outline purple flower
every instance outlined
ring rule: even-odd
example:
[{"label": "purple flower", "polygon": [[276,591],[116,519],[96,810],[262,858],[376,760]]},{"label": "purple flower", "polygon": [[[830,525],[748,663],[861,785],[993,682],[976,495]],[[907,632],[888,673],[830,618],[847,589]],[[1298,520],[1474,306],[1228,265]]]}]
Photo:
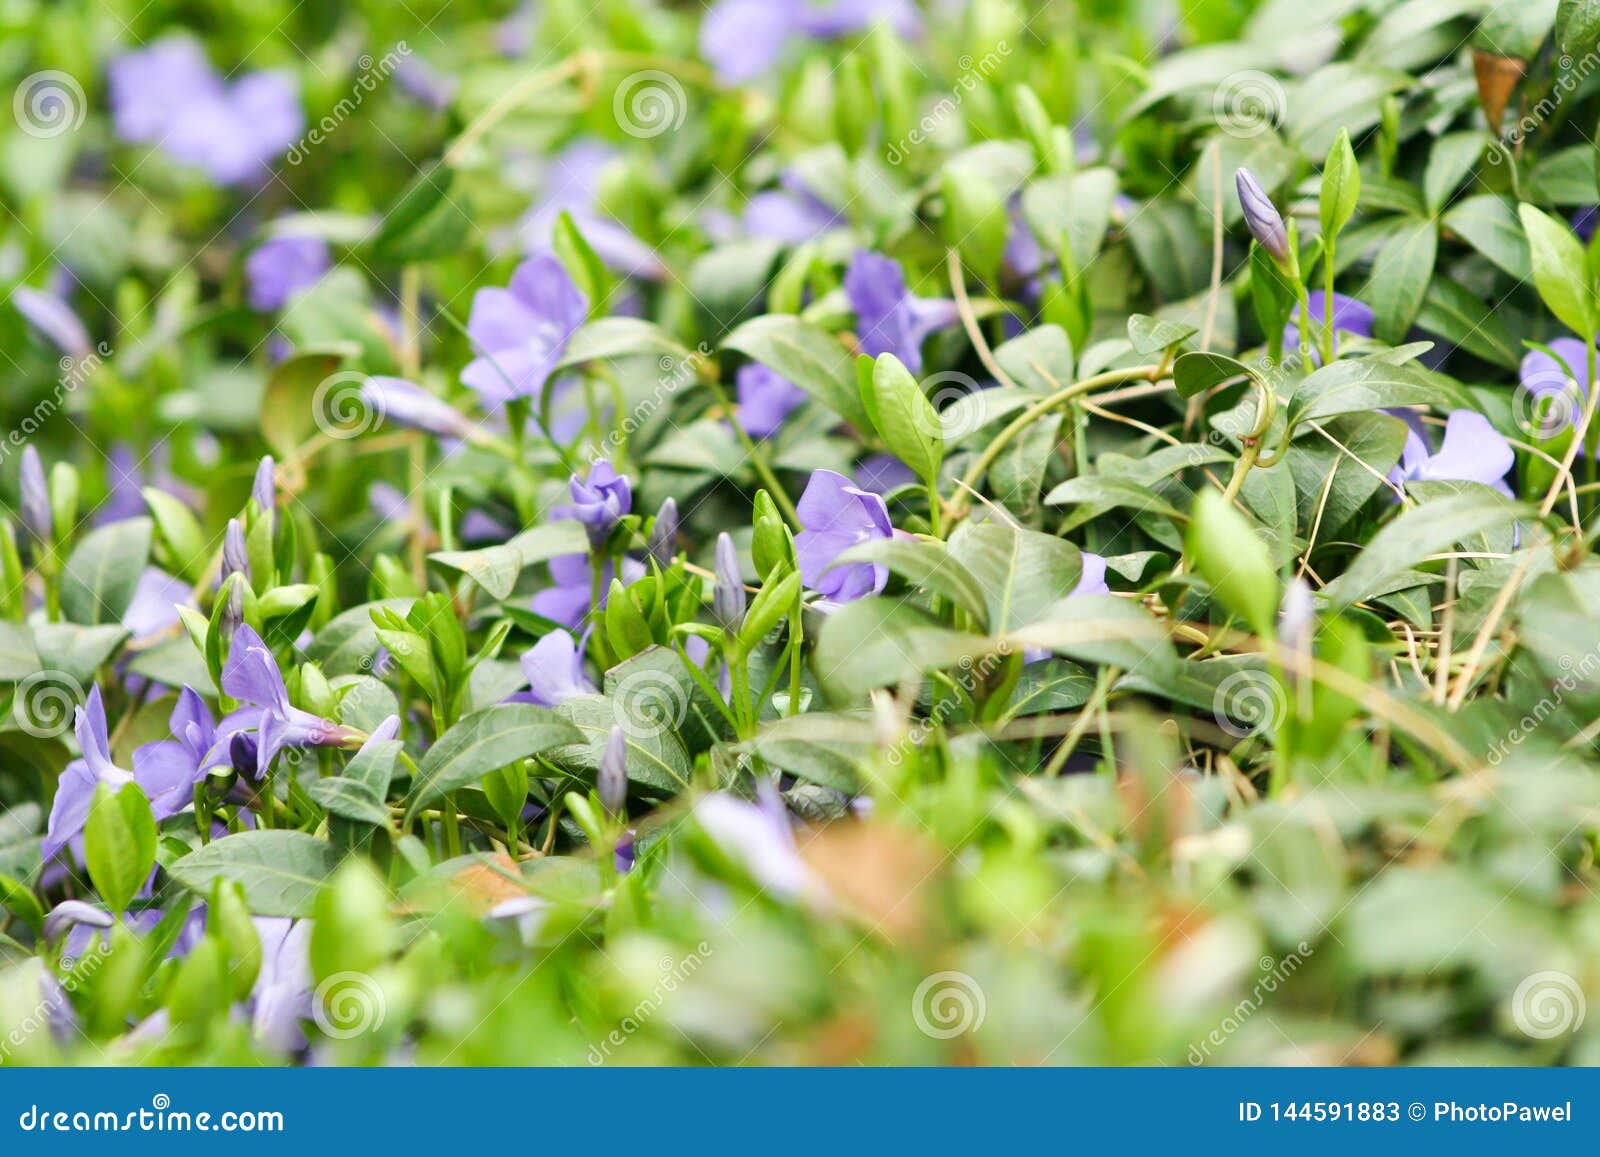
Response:
[{"label": "purple flower", "polygon": [[568,482],[572,505],[561,507],[552,512],[555,518],[572,518],[584,524],[593,543],[602,543],[619,520],[631,511],[631,487],[627,477],[618,473],[609,461],[602,459],[592,465],[587,478],[580,480],[575,473]]},{"label": "purple flower", "polygon": [[313,979],[309,957],[311,923],[306,920],[295,921],[281,917],[254,917],[253,922],[261,944],[261,965],[248,1003],[253,1033],[260,1040],[283,1053],[292,1053],[304,1048],[307,1042],[300,1023],[311,1017],[313,1009]]},{"label": "purple flower", "polygon": [[717,0],[701,21],[700,53],[712,66],[719,81],[731,85],[748,82],[773,71],[787,44],[805,38],[822,39],[865,30],[884,22],[908,39],[920,32],[920,21],[911,0],[838,0],[827,5],[814,5],[805,0]]},{"label": "purple flower", "polygon": [[608,815],[614,816],[621,813],[626,802],[627,788],[626,764],[628,747],[626,734],[622,726],[613,726],[601,757],[597,774],[597,790],[603,807]]},{"label": "purple flower", "polygon": [[1081,566],[1080,579],[1072,592],[1072,596],[1087,595],[1107,595],[1111,593],[1106,580],[1107,563],[1105,557],[1084,550],[1081,554]]},{"label": "purple flower", "polygon": [[270,238],[254,250],[245,262],[249,305],[260,313],[281,310],[295,295],[315,285],[330,268],[331,260],[327,243],[319,236],[286,234]]},{"label": "purple flower", "polygon": [[742,868],[763,888],[784,899],[794,899],[817,888],[818,884],[798,853],[785,806],[771,784],[762,783],[754,804],[724,792],[713,792],[701,798],[695,805],[692,813],[697,824],[725,854]]},{"label": "purple flower", "polygon": [[1581,340],[1564,336],[1548,343],[1548,352],[1540,349],[1530,350],[1523,358],[1519,372],[1521,388],[1534,404],[1533,415],[1540,419],[1538,432],[1542,437],[1551,437],[1578,422],[1589,387],[1589,351]]},{"label": "purple flower", "polygon": [[804,585],[831,600],[842,603],[881,591],[888,580],[886,567],[870,563],[851,563],[835,567],[834,560],[845,551],[864,542],[891,537],[894,533],[882,496],[853,486],[846,477],[828,469],[814,471],[796,509],[804,529],[795,536],[795,546]]},{"label": "purple flower", "polygon": [[68,304],[60,296],[23,286],[17,286],[11,293],[12,303],[25,320],[62,352],[70,357],[81,359],[89,357],[94,352],[87,329]]},{"label": "purple flower", "polygon": [[225,733],[254,729],[256,746],[255,778],[263,776],[280,751],[287,747],[343,746],[356,738],[355,732],[291,705],[276,659],[256,632],[246,623],[236,629],[222,675],[222,689],[230,696],[248,705],[226,719],[220,730]]},{"label": "purple flower", "polygon": [[[1373,332],[1374,314],[1372,308],[1360,300],[1336,292],[1333,296],[1333,314],[1335,333],[1334,349],[1337,353],[1339,333],[1343,333],[1362,338],[1370,338]],[[1325,325],[1327,296],[1323,290],[1310,291],[1307,298],[1314,334]],[[1301,314],[1298,305],[1283,333],[1283,345],[1286,350],[1298,348],[1300,341],[1299,323]],[[1313,358],[1321,357],[1314,353]]]},{"label": "purple flower", "polygon": [[128,629],[134,641],[147,640],[175,626],[180,620],[178,606],[192,606],[192,592],[190,586],[174,576],[156,567],[147,567],[141,574],[127,609],[122,617],[122,625]]},{"label": "purple flower", "polygon": [[751,237],[772,239],[789,245],[802,244],[844,224],[844,216],[814,193],[794,170],[786,170],[780,177],[780,188],[758,192],[749,198],[743,214],[743,230]]},{"label": "purple flower", "polygon": [[[534,612],[571,629],[577,628],[591,609],[592,577],[589,556],[584,553],[554,557],[548,564],[555,586],[534,596],[530,607]],[[624,557],[620,564],[620,575],[625,586],[645,576],[645,567],[636,560]],[[613,563],[608,560],[602,568],[600,591],[600,607],[604,608],[613,574]]]},{"label": "purple flower", "polygon": [[555,227],[562,213],[568,214],[584,239],[608,268],[622,275],[657,280],[664,276],[665,268],[654,250],[619,222],[598,208],[601,175],[616,153],[599,140],[578,139],[548,161],[540,175],[541,199],[524,217],[519,227],[523,248],[531,256],[551,254]]},{"label": "purple flower", "polygon": [[385,421],[447,438],[466,439],[475,433],[475,426],[456,409],[416,383],[398,377],[372,376],[363,381],[361,395],[364,403]]},{"label": "purple flower", "polygon": [[662,503],[651,526],[647,546],[650,557],[663,569],[670,567],[676,554],[679,525],[679,515],[676,500],[669,495]]},{"label": "purple flower", "polygon": [[53,534],[53,516],[48,486],[40,457],[34,445],[30,443],[24,447],[20,462],[20,514],[23,525],[40,542],[47,542]]},{"label": "purple flower", "polygon": [[740,422],[746,432],[754,439],[768,438],[778,431],[790,413],[808,398],[804,390],[768,367],[759,363],[748,363],[740,368],[735,376]]},{"label": "purple flower", "polygon": [[859,488],[881,495],[885,495],[898,488],[916,483],[917,477],[914,471],[895,456],[885,453],[870,455],[857,464],[854,477],[855,483]]},{"label": "purple flower", "polygon": [[584,668],[583,648],[567,630],[555,630],[546,635],[520,657],[520,666],[529,686],[528,691],[514,694],[507,701],[526,702],[545,707],[553,707],[574,696],[596,693],[597,688],[589,681]]},{"label": "purple flower", "polygon": [[557,258],[541,255],[520,264],[507,288],[479,289],[474,298],[468,322],[468,335],[480,354],[462,371],[461,380],[478,394],[485,407],[498,408],[511,398],[537,398],[564,353],[571,335],[586,320],[588,303]]},{"label": "purple flower", "polygon": [[1246,225],[1258,243],[1278,262],[1287,262],[1289,258],[1288,236],[1283,218],[1252,173],[1246,167],[1236,170],[1236,189]]},{"label": "purple flower", "polygon": [[1572,228],[1579,238],[1586,243],[1592,238],[1600,221],[1600,206],[1586,206],[1572,214],[1569,220]]},{"label": "purple flower", "polygon": [[224,581],[233,574],[238,573],[248,582],[251,577],[247,546],[243,526],[237,518],[230,519],[225,529],[221,558],[220,580]]},{"label": "purple flower", "polygon": [[110,755],[106,717],[98,686],[93,686],[85,704],[75,710],[75,731],[81,754],[79,758],[70,762],[61,774],[41,848],[41,856],[44,861],[52,860],[62,848],[81,834],[89,814],[97,786],[104,782],[115,791],[134,781],[133,773],[115,766]]},{"label": "purple flower", "polygon": [[856,313],[860,352],[869,356],[892,353],[915,375],[922,367],[921,345],[930,333],[957,322],[958,315],[953,302],[942,299],[923,299],[908,291],[901,267],[892,259],[874,251],[858,250],[845,276],[844,287],[852,308]]},{"label": "purple flower", "polygon": [[58,903],[45,918],[41,931],[46,943],[55,943],[70,932],[80,926],[90,929],[103,929],[111,927],[116,921],[108,911],[83,901],[69,899]]},{"label": "purple flower", "polygon": [[394,76],[402,92],[409,98],[425,108],[436,112],[446,110],[454,100],[459,84],[456,78],[443,72],[420,57],[408,55],[401,59],[395,69]]},{"label": "purple flower", "polygon": [[158,146],[176,161],[202,169],[218,184],[238,184],[260,180],[274,159],[297,140],[304,121],[294,77],[282,72],[253,72],[229,84],[213,68],[196,42],[187,38],[172,38],[118,56],[109,65],[109,88],[116,132],[124,141]]},{"label": "purple flower", "polygon": [[1398,486],[1410,481],[1471,481],[1490,486],[1509,497],[1513,494],[1503,479],[1514,463],[1514,451],[1483,415],[1471,410],[1456,410],[1449,415],[1443,439],[1437,452],[1431,452],[1426,430],[1408,411],[1408,434],[1400,462],[1390,474],[1390,480]]},{"label": "purple flower", "polygon": [[261,458],[253,478],[251,496],[261,511],[269,514],[275,510],[276,502],[276,468],[275,461],[269,454]]},{"label": "purple flower", "polygon": [[158,821],[181,812],[192,803],[194,786],[203,780],[208,766],[207,758],[216,742],[216,729],[214,719],[200,696],[185,685],[169,719],[172,738],[143,744],[133,754],[134,775],[149,797],[153,814]]}]

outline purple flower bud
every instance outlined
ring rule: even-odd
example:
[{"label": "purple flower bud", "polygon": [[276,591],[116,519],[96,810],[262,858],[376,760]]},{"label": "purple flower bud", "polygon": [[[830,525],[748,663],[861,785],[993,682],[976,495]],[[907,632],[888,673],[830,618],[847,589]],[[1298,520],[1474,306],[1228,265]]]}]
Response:
[{"label": "purple flower bud", "polygon": [[219,625],[219,632],[224,639],[231,639],[234,632],[244,621],[243,600],[244,579],[241,575],[241,579],[229,584],[228,596]]},{"label": "purple flower bud", "polygon": [[613,859],[615,871],[620,875],[627,874],[634,866],[636,862],[636,832],[632,829],[628,829],[619,840],[614,850]]},{"label": "purple flower bud", "polygon": [[68,304],[57,295],[18,285],[12,292],[11,299],[18,312],[40,333],[65,354],[72,358],[81,359],[89,357],[93,352],[87,329]]},{"label": "purple flower bud", "polygon": [[75,926],[82,925],[92,928],[109,928],[113,923],[113,916],[104,910],[82,901],[74,900],[65,900],[55,906],[43,921],[42,932],[46,941],[52,943],[57,941]]},{"label": "purple flower bud", "polygon": [[466,439],[476,431],[474,425],[454,408],[421,386],[408,380],[394,377],[374,376],[366,379],[361,390],[362,400],[379,419],[443,437]]},{"label": "purple flower bud", "polygon": [[253,779],[257,776],[259,747],[256,734],[248,732],[240,732],[233,735],[229,748],[229,761],[233,769],[240,777]]},{"label": "purple flower bud", "polygon": [[1259,244],[1279,262],[1287,262],[1289,258],[1287,231],[1282,217],[1249,169],[1241,168],[1236,171],[1236,189],[1247,226]]},{"label": "purple flower bud", "polygon": [[1279,619],[1279,641],[1289,651],[1306,656],[1310,655],[1315,616],[1315,602],[1310,588],[1303,578],[1296,577],[1286,589],[1282,601]]},{"label": "purple flower bud", "polygon": [[597,777],[597,789],[603,806],[608,815],[619,815],[625,806],[627,789],[627,749],[626,734],[620,726],[613,726],[600,761]]},{"label": "purple flower bud", "polygon": [[24,447],[20,467],[21,516],[24,526],[41,542],[49,541],[53,534],[53,519],[47,482],[39,455],[35,447],[31,444]]},{"label": "purple flower bud", "polygon": [[677,504],[674,498],[668,497],[663,502],[657,514],[648,539],[648,553],[662,569],[670,567],[676,554],[679,519]]},{"label": "purple flower bud", "polygon": [[238,519],[231,519],[226,527],[222,552],[222,579],[234,574],[241,574],[248,581],[251,576],[247,549],[243,528]]},{"label": "purple flower bud", "polygon": [[737,551],[729,534],[723,532],[718,535],[715,553],[715,579],[713,587],[713,614],[725,631],[731,635],[737,631],[743,620],[746,608],[746,595],[742,582]]},{"label": "purple flower bud", "polygon": [[252,498],[263,512],[271,515],[275,509],[276,492],[274,459],[269,455],[263,457],[258,466],[252,485]]}]

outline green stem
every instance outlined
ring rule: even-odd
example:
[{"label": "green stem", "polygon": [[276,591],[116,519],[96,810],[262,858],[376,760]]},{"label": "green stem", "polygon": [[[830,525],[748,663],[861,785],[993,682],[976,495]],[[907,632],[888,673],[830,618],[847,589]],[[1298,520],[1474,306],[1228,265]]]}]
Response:
[{"label": "green stem", "polygon": [[1083,395],[1106,386],[1141,380],[1152,381],[1157,379],[1164,366],[1157,364],[1107,371],[1064,387],[1026,409],[1000,431],[963,475],[960,485],[948,504],[949,519],[953,521],[963,516],[970,505],[971,496],[977,484],[1005,447],[1041,416]]}]

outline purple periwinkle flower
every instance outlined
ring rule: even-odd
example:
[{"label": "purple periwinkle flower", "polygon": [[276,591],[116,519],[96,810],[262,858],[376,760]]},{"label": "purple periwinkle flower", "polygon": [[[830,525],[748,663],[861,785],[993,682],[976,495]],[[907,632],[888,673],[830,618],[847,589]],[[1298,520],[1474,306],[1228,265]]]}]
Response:
[{"label": "purple periwinkle flower", "polygon": [[602,459],[591,465],[587,478],[581,480],[575,473],[569,480],[571,505],[558,508],[553,514],[558,518],[572,518],[582,523],[587,528],[592,544],[601,545],[619,520],[631,512],[631,487],[627,477],[618,473],[609,461]]},{"label": "purple periwinkle flower", "polygon": [[647,545],[648,554],[664,570],[671,566],[676,554],[679,525],[679,515],[676,500],[669,496],[662,503],[652,524]]},{"label": "purple periwinkle flower", "polygon": [[147,640],[178,624],[181,619],[177,607],[194,605],[190,585],[157,567],[147,567],[141,574],[128,607],[122,617],[122,624],[129,632],[134,641]]},{"label": "purple periwinkle flower", "polygon": [[907,39],[920,33],[920,21],[915,5],[908,0],[838,0],[820,5],[804,0],[716,0],[701,22],[700,53],[712,66],[719,81],[730,86],[745,83],[772,72],[787,45],[803,39],[824,39],[867,30],[879,24],[887,24]]},{"label": "purple periwinkle flower", "polygon": [[1504,478],[1514,463],[1514,452],[1503,436],[1479,413],[1465,409],[1453,411],[1448,417],[1443,439],[1437,451],[1431,451],[1426,429],[1410,415],[1408,435],[1400,462],[1391,473],[1390,478],[1397,486],[1412,481],[1471,481],[1491,487],[1510,497],[1512,493]]},{"label": "purple periwinkle flower", "polygon": [[1581,416],[1589,387],[1589,349],[1577,338],[1563,337],[1549,341],[1547,349],[1530,350],[1521,361],[1519,376],[1522,391],[1531,403],[1528,423],[1541,438],[1548,438],[1576,425]]},{"label": "purple periwinkle flower", "polygon": [[92,344],[87,330],[82,321],[65,301],[57,295],[23,286],[18,286],[11,291],[11,301],[23,318],[63,353],[75,359],[88,358],[93,352]]},{"label": "purple periwinkle flower", "polygon": [[855,484],[860,488],[881,495],[885,495],[901,487],[911,485],[918,481],[915,472],[897,457],[886,453],[871,454],[857,464],[854,475]]},{"label": "purple periwinkle flower", "polygon": [[511,695],[509,701],[529,702],[544,707],[553,707],[574,696],[596,693],[597,689],[585,674],[583,648],[567,630],[555,630],[546,635],[520,657],[520,666],[529,686],[529,690]]},{"label": "purple periwinkle flower", "polygon": [[1087,595],[1109,595],[1111,592],[1106,580],[1107,562],[1103,556],[1084,550],[1080,555],[1081,561],[1080,579],[1072,592],[1072,596]]},{"label": "purple periwinkle flower", "polygon": [[327,244],[320,236],[285,234],[268,239],[254,250],[245,263],[249,305],[260,313],[281,310],[295,295],[315,285],[330,268],[331,260]]},{"label": "purple periwinkle flower", "polygon": [[204,170],[215,182],[227,185],[260,181],[274,159],[296,142],[304,120],[294,77],[284,72],[251,72],[230,83],[217,73],[194,40],[178,36],[115,57],[108,69],[110,96],[117,135],[127,142],[157,146],[178,162]]},{"label": "purple periwinkle flower", "polygon": [[768,367],[759,363],[748,363],[740,368],[735,376],[740,424],[753,439],[769,438],[778,431],[791,412],[808,398],[803,389]]},{"label": "purple periwinkle flower", "polygon": [[468,335],[479,354],[461,373],[462,382],[475,391],[486,408],[498,408],[511,398],[537,398],[565,351],[571,335],[586,320],[588,302],[556,257],[543,255],[524,262],[515,270],[509,287],[480,289],[474,297],[468,323]]},{"label": "purple periwinkle flower", "polygon": [[248,1003],[253,1033],[260,1040],[283,1053],[295,1053],[308,1044],[300,1024],[311,1017],[313,1009],[313,978],[309,956],[311,924],[307,919],[295,921],[281,917],[254,917],[253,922],[261,944],[261,965]]},{"label": "purple periwinkle flower", "polygon": [[95,929],[110,928],[115,922],[113,916],[106,910],[83,901],[69,899],[58,903],[45,917],[41,931],[46,942],[55,943],[79,926]]},{"label": "purple periwinkle flower", "polygon": [[358,737],[354,731],[291,705],[276,659],[257,633],[246,623],[236,629],[222,673],[222,690],[247,706],[224,721],[222,731],[254,728],[257,748],[254,777],[261,778],[284,747],[345,746]]},{"label": "purple periwinkle flower", "polygon": [[[1361,300],[1336,292],[1333,296],[1334,348],[1337,353],[1339,334],[1345,334],[1360,338],[1369,338],[1373,335],[1374,310]],[[1307,294],[1312,333],[1316,333],[1325,326],[1327,294],[1320,289]],[[1283,345],[1286,351],[1297,348],[1300,343],[1301,309],[1297,306],[1283,332]],[[1320,354],[1313,351],[1313,359],[1320,359]]]},{"label": "purple periwinkle flower", "polygon": [[790,245],[799,245],[844,224],[843,216],[814,193],[794,170],[786,170],[780,177],[780,187],[759,192],[750,197],[743,214],[743,230],[749,236],[774,240]]},{"label": "purple periwinkle flower", "polygon": [[181,812],[192,802],[194,787],[204,779],[208,766],[207,759],[216,743],[216,729],[214,719],[200,696],[185,685],[168,720],[173,738],[143,744],[133,754],[134,775],[149,797],[153,814],[158,821]]},{"label": "purple periwinkle flower", "polygon": [[260,510],[270,514],[276,507],[276,466],[273,458],[268,455],[262,457],[253,478],[251,495]]},{"label": "purple periwinkle flower", "polygon": [[473,423],[453,407],[420,385],[402,378],[372,375],[363,382],[361,393],[364,404],[383,420],[445,438],[467,439],[477,431]]},{"label": "purple periwinkle flower", "polygon": [[622,727],[613,725],[600,760],[597,776],[597,790],[603,807],[609,816],[621,815],[626,802],[627,788],[627,759],[628,749],[626,733]]},{"label": "purple periwinkle flower", "polygon": [[726,531],[718,534],[715,550],[715,580],[713,586],[713,614],[726,633],[732,635],[736,633],[743,621],[747,605],[746,595],[741,575],[737,550],[730,535]]},{"label": "purple periwinkle flower", "polygon": [[[579,627],[591,609],[592,575],[589,556],[584,553],[553,557],[548,565],[555,586],[533,596],[531,608],[535,613],[572,629]],[[645,576],[645,567],[636,560],[625,557],[620,560],[620,576],[625,586]],[[605,605],[614,571],[612,562],[607,560],[602,569],[600,588],[600,608]]]},{"label": "purple periwinkle flower", "polygon": [[40,457],[35,447],[30,443],[24,447],[20,461],[20,512],[23,525],[39,542],[48,542],[53,534],[53,517],[48,485]]},{"label": "purple periwinkle flower", "polygon": [[584,239],[608,268],[622,275],[655,280],[665,275],[665,267],[653,249],[598,206],[601,176],[616,154],[612,148],[597,140],[580,137],[548,161],[541,174],[541,196],[518,227],[525,251],[531,256],[552,254],[554,231],[562,213],[568,214]]},{"label": "purple periwinkle flower", "polygon": [[88,817],[97,786],[103,782],[115,790],[135,781],[133,773],[115,766],[110,753],[107,723],[99,688],[93,686],[84,705],[75,710],[75,732],[81,754],[62,771],[41,848],[41,858],[47,862],[81,834]]},{"label": "purple periwinkle flower", "polygon": [[883,254],[867,250],[858,250],[845,276],[844,289],[856,316],[860,352],[873,357],[886,353],[893,353],[913,375],[919,373],[922,366],[921,346],[930,333],[953,324],[959,319],[954,303],[948,300],[920,298],[908,290],[900,264]]},{"label": "purple periwinkle flower", "polygon": [[782,899],[795,899],[818,888],[816,880],[799,855],[784,803],[770,784],[763,783],[758,791],[758,803],[751,803],[725,792],[713,792],[701,798],[695,805],[692,813],[697,824],[727,856],[744,869],[757,884]]},{"label": "purple periwinkle flower", "polygon": [[1278,262],[1286,263],[1290,258],[1287,232],[1284,220],[1253,174],[1246,167],[1236,170],[1236,189],[1246,225],[1258,243]]},{"label": "purple periwinkle flower", "polygon": [[834,602],[845,602],[881,591],[887,581],[887,568],[871,563],[849,563],[837,567],[833,565],[838,556],[860,543],[892,537],[894,532],[883,497],[852,485],[846,477],[828,469],[814,471],[796,509],[804,529],[795,536],[795,546],[804,585]]}]

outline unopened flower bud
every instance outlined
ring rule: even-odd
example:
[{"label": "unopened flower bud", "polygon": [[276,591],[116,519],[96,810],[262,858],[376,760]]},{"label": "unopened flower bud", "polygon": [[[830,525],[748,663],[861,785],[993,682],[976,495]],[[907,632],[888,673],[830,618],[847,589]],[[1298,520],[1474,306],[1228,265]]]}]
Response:
[{"label": "unopened flower bud", "polygon": [[1241,168],[1236,171],[1236,186],[1245,221],[1256,241],[1275,259],[1281,263],[1289,261],[1288,237],[1284,220],[1253,174],[1247,169]]},{"label": "unopened flower bud", "polygon": [[737,631],[744,618],[747,603],[740,570],[737,551],[731,538],[725,531],[718,535],[715,553],[715,579],[713,587],[713,614],[725,631],[731,634]]},{"label": "unopened flower bud", "polygon": [[670,566],[676,554],[679,523],[678,507],[674,498],[668,497],[662,503],[655,518],[648,540],[648,551],[652,559],[663,569]]}]

